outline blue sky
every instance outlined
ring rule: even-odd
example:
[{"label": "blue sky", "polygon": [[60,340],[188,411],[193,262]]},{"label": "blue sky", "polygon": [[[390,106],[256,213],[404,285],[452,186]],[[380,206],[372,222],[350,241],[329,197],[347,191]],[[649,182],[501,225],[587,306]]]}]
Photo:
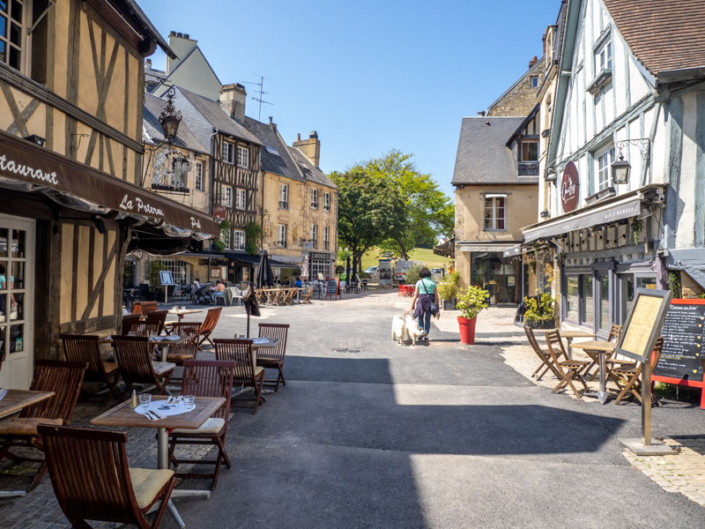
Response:
[{"label": "blue sky", "polygon": [[[542,36],[547,26],[555,22],[561,0],[369,1],[344,2],[311,0],[305,1],[263,0],[244,2],[237,0],[138,0],[142,8],[165,38],[171,30],[189,34],[200,46],[223,83],[258,81],[257,74],[265,75],[265,98],[275,104],[262,106],[262,122],[272,115],[287,143],[294,141],[298,132],[306,138],[311,130],[317,130],[321,141],[321,166],[324,171],[343,170],[355,162],[382,155],[393,148],[414,154],[419,170],[432,174],[449,196],[461,119],[487,107],[527,70],[530,57],[542,54]],[[248,84],[247,115],[257,118],[259,104],[251,99],[257,87]],[[164,67],[164,55],[160,52],[152,57],[155,67]]]}]

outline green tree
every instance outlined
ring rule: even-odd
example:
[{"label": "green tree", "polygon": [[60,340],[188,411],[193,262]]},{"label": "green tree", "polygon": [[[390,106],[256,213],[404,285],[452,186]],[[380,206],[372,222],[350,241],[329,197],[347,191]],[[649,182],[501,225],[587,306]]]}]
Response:
[{"label": "green tree", "polygon": [[413,155],[393,149],[383,157],[360,163],[352,168],[356,171],[360,171],[373,179],[386,183],[385,188],[393,188],[402,203],[401,221],[384,230],[385,235],[380,243],[381,250],[389,251],[403,259],[408,259],[410,251],[417,246],[434,246],[439,236],[451,236],[454,229],[454,206],[450,198],[441,191],[437,183],[430,175],[419,172],[412,159]]},{"label": "green tree", "polygon": [[339,208],[338,229],[339,245],[350,250],[354,268],[360,270],[361,258],[368,249],[379,244],[388,237],[390,233],[396,233],[403,227],[405,214],[404,201],[391,181],[375,177],[360,166],[343,173],[333,172],[330,177],[338,187],[338,198]]}]

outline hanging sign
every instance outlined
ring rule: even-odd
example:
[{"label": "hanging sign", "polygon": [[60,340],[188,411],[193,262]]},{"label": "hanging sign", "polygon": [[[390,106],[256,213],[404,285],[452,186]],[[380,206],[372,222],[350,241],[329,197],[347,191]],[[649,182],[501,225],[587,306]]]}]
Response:
[{"label": "hanging sign", "polygon": [[574,211],[577,208],[579,196],[579,181],[577,168],[573,162],[568,162],[564,170],[561,187],[561,200],[564,212],[566,213]]}]

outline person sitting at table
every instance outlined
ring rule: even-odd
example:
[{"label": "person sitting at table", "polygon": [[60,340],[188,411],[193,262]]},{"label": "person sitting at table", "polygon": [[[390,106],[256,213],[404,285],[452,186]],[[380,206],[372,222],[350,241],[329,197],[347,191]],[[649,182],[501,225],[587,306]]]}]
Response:
[{"label": "person sitting at table", "polygon": [[288,277],[283,280],[282,285],[284,287],[290,287],[290,279]]},{"label": "person sitting at table", "polygon": [[220,280],[217,280],[213,295],[215,297],[224,297],[224,293],[226,289],[226,287],[223,281],[219,279]]},{"label": "person sitting at table", "polygon": [[277,275],[274,279],[274,281],[273,286],[278,288],[279,287],[281,286],[280,280],[278,276]]},{"label": "person sitting at table", "polygon": [[297,276],[296,280],[294,284],[295,287],[298,288],[302,288],[303,284],[300,277]]}]

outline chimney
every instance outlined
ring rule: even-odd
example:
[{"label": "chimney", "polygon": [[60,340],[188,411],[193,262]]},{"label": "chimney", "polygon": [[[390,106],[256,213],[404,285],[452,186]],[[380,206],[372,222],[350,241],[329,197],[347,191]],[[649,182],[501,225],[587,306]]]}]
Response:
[{"label": "chimney", "polygon": [[148,58],[147,58],[145,62],[145,68],[148,70],[152,70],[152,60]]},{"label": "chimney", "polygon": [[529,69],[531,69],[538,61],[537,56],[535,56],[530,60],[529,65]]},{"label": "chimney", "polygon": [[486,114],[486,112],[484,111],[478,111],[477,114],[479,117],[484,117]]},{"label": "chimney", "polygon": [[545,56],[546,52],[546,44],[548,29],[547,29],[542,38],[543,46],[543,53]]},{"label": "chimney", "polygon": [[269,116],[269,124],[272,129],[276,131],[277,129],[277,124],[273,122],[273,117],[271,116]]},{"label": "chimney", "polygon": [[230,83],[232,84],[223,85],[220,90],[220,103],[222,108],[228,113],[230,117],[238,121],[243,122],[245,117],[246,101],[247,94],[244,86],[238,83]]},{"label": "chimney", "polygon": [[197,41],[190,39],[190,35],[179,32],[171,31],[168,38],[169,47],[174,51],[178,58],[174,59],[167,57],[166,66],[166,73],[167,75],[177,67],[182,58],[186,57],[197,45]]},{"label": "chimney", "polygon": [[297,134],[297,141],[293,143],[293,147],[298,149],[317,167],[319,167],[320,157],[320,141],[317,133],[314,129],[310,134],[308,139],[301,141],[301,134]]}]

